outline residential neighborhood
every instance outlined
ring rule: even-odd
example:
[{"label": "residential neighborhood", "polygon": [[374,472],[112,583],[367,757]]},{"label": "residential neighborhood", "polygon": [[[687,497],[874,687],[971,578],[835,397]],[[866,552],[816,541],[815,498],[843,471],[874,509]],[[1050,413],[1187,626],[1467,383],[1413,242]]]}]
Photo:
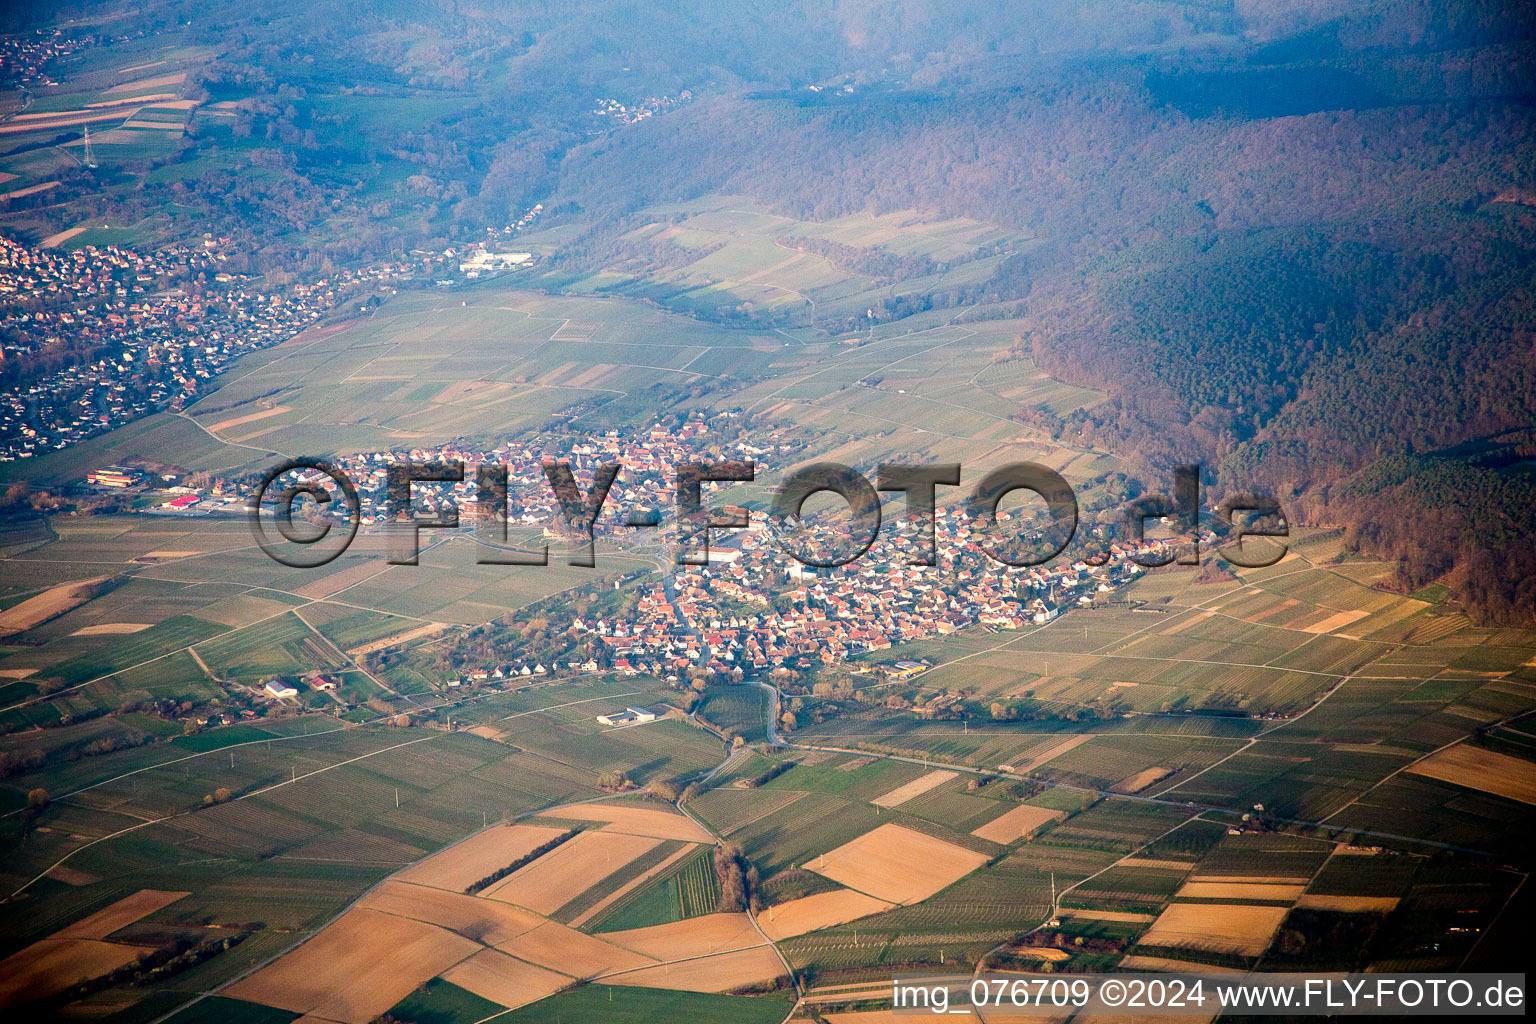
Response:
[{"label": "residential neighborhood", "polygon": [[[412,513],[419,522],[456,511],[461,529],[483,538],[495,510],[477,494],[475,465],[506,465],[509,480],[506,525],[552,544],[551,562],[563,559],[557,542],[570,542],[544,469],[566,460],[583,495],[589,493],[597,464],[614,461],[623,466],[594,529],[600,566],[604,550],[656,540],[663,575],[649,576],[624,618],[567,613],[564,629],[594,641],[600,657],[510,660],[503,664],[465,667],[469,681],[554,672],[640,674],[676,679],[695,668],[738,680],[765,677],[776,668],[811,669],[853,662],[858,666],[899,644],[972,628],[1013,630],[1049,624],[1069,608],[1102,604],[1144,570],[1134,560],[1168,552],[1169,540],[1113,543],[1108,560],[1097,566],[1063,557],[1041,566],[1013,569],[987,556],[965,504],[942,505],[935,512],[938,566],[919,565],[916,535],[905,520],[893,516],[867,555],[847,565],[825,570],[799,564],[780,545],[777,526],[757,509],[747,529],[712,531],[709,565],[676,565],[673,550],[674,467],[706,458],[754,459],[760,478],[803,462],[812,439],[802,432],[780,429],[750,442],[739,439],[727,416],[670,425],[579,440],[545,434],[494,446],[463,442],[429,448],[360,454],[335,460],[358,488],[363,527],[383,528],[391,521],[386,467],[396,463],[464,462],[463,482],[415,484],[411,488]],[[626,525],[626,512],[662,512],[664,524],[655,536]],[[879,669],[894,678],[912,678],[927,670],[927,662],[906,658]],[[206,492],[209,501],[240,502],[235,483],[220,481]],[[1030,526],[1001,512],[998,526]],[[302,477],[324,484],[323,474],[308,472]]]},{"label": "residential neighborhood", "polygon": [[464,279],[526,263],[527,253],[502,254],[474,245],[437,252],[414,250],[403,259],[382,261],[279,287],[228,270],[227,239],[205,238],[200,246],[178,245],[143,251],[112,245],[85,245],[69,250],[27,246],[0,235],[0,306],[7,324],[0,336],[0,463],[58,450],[160,410],[180,410],[210,392],[219,373],[241,355],[289,340],[354,296],[419,278],[439,264],[464,265]]}]

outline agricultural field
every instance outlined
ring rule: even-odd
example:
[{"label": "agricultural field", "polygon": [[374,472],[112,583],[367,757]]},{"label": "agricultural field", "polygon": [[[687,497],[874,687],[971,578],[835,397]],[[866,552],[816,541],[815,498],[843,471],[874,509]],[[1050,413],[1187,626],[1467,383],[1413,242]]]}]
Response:
[{"label": "agricultural field", "polygon": [[[610,829],[664,831],[666,817],[691,825],[679,814],[651,807],[591,804],[560,809],[574,820],[593,821],[596,828],[530,846],[554,831],[517,826],[492,828],[411,867],[289,954],[225,990],[230,997],[301,1013],[317,1013],[351,1024],[362,1024],[390,1007],[414,999],[436,1003],[467,1002],[466,994],[510,1010],[556,994],[577,979],[602,978],[614,985],[715,992],[770,981],[784,971],[776,954],[743,914],[705,914],[695,919],[583,936],[547,916],[590,886],[603,887],[599,864],[622,872],[624,856],[638,857],[661,841]],[[458,892],[458,882],[498,861],[505,877],[487,886],[477,882]],[[317,973],[311,968],[316,956],[335,965],[335,971]]]},{"label": "agricultural field", "polygon": [[[898,714],[838,718],[796,731],[793,743],[849,750],[755,753],[689,802],[709,831],[654,806],[621,800],[539,811],[593,797],[598,774],[621,769],[638,782],[705,772],[726,754],[718,738],[675,719],[609,731],[592,721],[598,710],[668,699],[669,689],[649,681],[572,680],[464,702],[455,718],[481,735],[338,727],[329,717],[246,732],[230,750],[172,739],[85,761],[61,760],[7,782],[14,802],[41,781],[52,793],[93,786],[44,812],[56,830],[32,834],[10,877],[54,902],[58,914],[17,938],[34,944],[143,887],[190,894],[149,916],[195,932],[227,922],[258,926],[243,943],[184,976],[212,988],[349,907],[349,898],[394,871],[402,875],[356,907],[491,944],[494,955],[422,932],[423,964],[440,972],[363,1004],[330,1007],[359,1018],[414,999],[505,1007],[514,988],[533,998],[570,976],[549,952],[579,943],[616,988],[735,986],[781,973],[774,949],[823,983],[857,983],[899,966],[973,959],[1046,919],[1054,890],[1071,933],[1115,943],[1128,964],[1238,967],[1289,955],[1294,936],[1348,926],[1370,931],[1363,962],[1407,962],[1416,935],[1440,926],[1428,879],[1438,842],[1471,849],[1514,843],[1522,818],[1507,794],[1457,784],[1453,722],[1499,721],[1513,712],[1530,656],[1513,638],[1457,627],[1470,642],[1445,648],[1408,641],[1422,610],[1388,623],[1393,640],[1335,639],[1380,653],[1364,663],[1330,653],[1305,671],[1329,676],[1307,714],[1252,720],[1153,711],[1076,723],[940,722]],[[183,656],[204,681],[262,671],[306,635],[343,650],[418,627],[398,610],[360,607],[358,588],[319,597],[182,577],[230,540],[202,523],[190,535],[75,533],[56,539],[147,570],[31,629],[47,645],[74,645],[73,658],[133,657],[124,670],[108,659],[79,699],[149,663],[161,670]],[[1260,607],[1277,581],[1242,580],[1214,598],[1152,578],[1163,613],[1078,611],[1079,629],[982,635],[955,647],[959,671],[990,651],[1101,660],[1157,635],[1184,637],[1212,629],[1231,599]],[[702,847],[714,835],[739,844],[763,877],[765,942],[707,949],[688,972],[666,967],[644,933],[713,916],[719,890]],[[523,846],[450,847],[469,860],[424,903],[418,873],[454,861],[421,858],[488,822],[529,814],[528,836],[590,835],[537,870],[569,877],[535,906],[517,905],[517,873],[473,897],[462,888],[527,853]],[[1323,822],[1323,841],[1216,836],[1259,803],[1267,815]],[[1495,871],[1458,877],[1455,889],[1491,919],[1509,891],[1509,878]],[[1355,593],[1296,562],[1280,580],[1291,594]],[[931,853],[901,859],[902,844],[876,844],[901,862],[882,866],[858,854],[860,838],[879,832]],[[116,631],[148,608],[210,629],[172,638],[163,626]],[[637,849],[565,870],[559,863],[607,835]],[[56,731],[60,755],[105,733],[89,722]],[[1269,643],[1214,659],[1296,659],[1295,648]],[[1345,854],[1339,842],[1405,847],[1402,855]],[[762,691],[722,688],[717,697],[745,711]],[[221,787],[238,798],[207,808],[203,798]],[[789,758],[764,784],[735,785]],[[1333,636],[1303,629],[1302,651]],[[47,538],[29,536],[10,549],[23,554]],[[471,914],[453,900],[505,909]],[[169,1009],[184,989],[161,985]],[[152,739],[156,718],[133,720]],[[233,857],[233,869],[195,863]],[[25,751],[25,732],[5,741]]]},{"label": "agricultural field", "polygon": [[[108,174],[172,156],[199,103],[182,98],[189,73],[204,65],[210,53],[195,47],[163,47],[144,39],[105,50],[84,50],[65,59],[59,68],[61,84],[45,88],[24,112],[18,112],[0,127],[5,153],[0,159],[0,171],[8,175],[0,189],[16,198],[49,195],[66,176],[84,163],[82,131],[89,127],[96,164]],[[111,228],[82,210],[37,209],[18,203],[21,208],[5,215],[7,234],[15,233],[44,248],[108,243],[138,244],[146,235],[134,225]]]},{"label": "agricultural field", "polygon": [[716,995],[687,992],[641,989],[624,992],[623,999],[615,999],[608,987],[595,985],[576,989],[514,1011],[501,1019],[511,1024],[559,1024],[564,1021],[601,1019],[619,1024],[639,1024],[659,1020],[685,1020],[699,1024],[779,1024],[792,1005],[787,999],[771,996],[755,997]]},{"label": "agricultural field", "polygon": [[764,692],[755,688],[728,686],[716,686],[705,690],[703,700],[694,713],[727,735],[739,735],[749,742],[759,742],[766,739],[766,717],[768,713],[768,697]]},{"label": "agricultural field", "polygon": [[659,870],[636,880],[639,884],[619,889],[612,900],[587,917],[590,930],[596,933],[627,930],[676,922],[714,912],[720,899],[720,886],[708,851],[689,848],[679,851],[683,855],[660,865]]},{"label": "agricultural field", "polygon": [[[265,955],[271,956],[340,912],[347,912],[311,941],[331,944],[338,971],[359,981],[354,990],[279,962],[223,991],[225,997],[302,1013],[322,1005],[332,1019],[365,1021],[390,1008],[441,972],[456,986],[494,1001],[514,989],[532,999],[564,988],[570,977],[510,955],[473,957],[483,942],[513,943],[520,954],[540,959],[539,949],[570,950],[570,939],[533,939],[528,932],[562,926],[544,916],[594,889],[590,853],[607,862],[613,842],[671,854],[701,849],[690,842],[644,835],[709,837],[677,812],[630,802],[560,808],[584,831],[546,853],[538,849],[564,830],[533,825],[481,825],[489,816],[507,820],[565,801],[581,787],[528,773],[491,770],[520,756],[507,747],[468,735],[333,727],[327,732],[250,732],[238,742],[99,780],[46,813],[68,831],[37,829],[8,857],[7,889],[30,894],[24,905],[5,904],[11,960],[2,971],[11,999],[48,999],[87,977],[129,967],[154,951],[168,928],[193,940],[212,934],[234,934],[239,945],[177,978],[215,987]],[[669,858],[691,913],[710,914],[718,894],[706,859]],[[370,935],[391,936],[404,961],[349,962]],[[628,971],[664,960],[608,943],[608,970]],[[531,853],[536,860],[474,896],[463,889]],[[187,883],[178,891],[129,890],[128,877],[152,881],[175,876]],[[761,969],[731,960],[714,969],[723,984],[747,971],[756,982]],[[614,858],[610,889],[641,877]],[[160,985],[167,1010],[196,991]],[[60,957],[86,975],[63,976],[50,966]],[[382,877],[398,872],[398,878],[346,909]],[[38,942],[57,953],[52,961],[21,950]],[[142,930],[143,940],[107,938],[129,926]],[[226,803],[201,798],[213,789],[234,794]],[[529,888],[524,873],[537,870],[550,877]],[[467,835],[471,838],[432,858],[430,851]],[[538,909],[513,905],[526,890]],[[709,986],[707,972],[680,983]]]},{"label": "agricultural field", "polygon": [[501,438],[544,425],[554,411],[583,402],[635,402],[637,415],[658,414],[652,395],[718,381],[723,370],[748,379],[766,366],[766,354],[783,346],[762,333],[698,323],[628,302],[491,289],[466,292],[462,302],[422,293],[405,293],[372,318],[313,330],[280,345],[244,356],[230,367],[220,390],[190,408],[186,417],[158,414],[26,468],[33,479],[48,480],[55,465],[62,478],[74,479],[91,460],[157,459],[174,450],[182,468],[226,473],[266,465],[276,454],[390,450],[483,435],[490,423]]},{"label": "agricultural field", "polygon": [[920,901],[946,887],[986,861],[984,854],[947,844],[940,840],[890,823],[817,857],[807,868],[858,891],[892,903],[903,904]]},{"label": "agricultural field", "polygon": [[[759,207],[742,197],[710,196],[692,202],[655,207],[641,215],[655,218],[624,237],[630,245],[645,246],[666,264],[642,276],[617,266],[579,277],[549,274],[540,283],[572,293],[593,292],[641,297],[687,314],[711,316],[744,304],[792,324],[813,327],[863,313],[867,307],[907,295],[938,291],[986,280],[998,269],[1001,248],[1028,249],[1032,240],[970,219],[937,220],[912,210],[882,215],[859,214],[818,222],[791,219]],[[827,242],[867,256],[908,258],[913,264],[903,280],[893,283],[829,254]],[[538,234],[529,243],[539,245]]]}]

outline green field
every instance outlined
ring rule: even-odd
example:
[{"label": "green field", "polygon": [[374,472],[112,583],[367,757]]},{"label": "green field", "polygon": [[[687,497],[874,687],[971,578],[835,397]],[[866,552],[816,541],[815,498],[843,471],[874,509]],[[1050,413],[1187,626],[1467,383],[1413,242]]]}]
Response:
[{"label": "green field", "polygon": [[665,924],[715,912],[720,896],[719,883],[713,867],[711,850],[705,849],[689,857],[668,872],[620,900],[591,924],[588,930],[599,933]]},{"label": "green field", "polygon": [[767,694],[756,687],[714,686],[705,691],[703,700],[695,710],[696,714],[729,735],[739,735],[749,742],[758,742],[765,738],[767,706],[768,702]]},{"label": "green field", "polygon": [[167,1018],[167,1024],[246,1024],[286,1024],[300,1015],[259,1004],[217,996],[209,996]]},{"label": "green field", "polygon": [[472,1024],[497,1013],[503,1008],[438,977],[428,982],[421,988],[406,997],[389,1010],[389,1014],[399,1020],[420,1024]]}]

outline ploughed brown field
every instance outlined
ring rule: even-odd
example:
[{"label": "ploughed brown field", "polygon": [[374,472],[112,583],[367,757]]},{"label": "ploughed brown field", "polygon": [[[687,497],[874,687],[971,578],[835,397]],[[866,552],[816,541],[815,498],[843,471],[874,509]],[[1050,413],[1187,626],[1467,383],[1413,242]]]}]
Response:
[{"label": "ploughed brown field", "polygon": [[526,825],[503,825],[481,832],[427,859],[396,876],[400,880],[461,892],[469,885],[512,863],[538,847],[562,834],[561,829]]},{"label": "ploughed brown field", "polygon": [[550,915],[600,880],[658,846],[663,840],[648,837],[598,831],[584,831],[482,892],[485,897],[526,907],[540,914]]},{"label": "ploughed brown field", "polygon": [[984,839],[1005,845],[1009,844],[1062,817],[1064,812],[1028,805],[1020,805],[973,831],[972,834]]},{"label": "ploughed brown field", "polygon": [[33,944],[0,962],[0,1007],[52,995],[84,981],[99,977],[132,963],[154,948],[112,943],[90,939],[62,939],[48,938]]},{"label": "ploughed brown field", "polygon": [[106,577],[100,577],[90,580],[80,581],[53,587],[0,612],[0,637],[24,631],[60,615],[85,601],[85,593],[91,584],[98,582]]},{"label": "ploughed brown field", "polygon": [[713,843],[713,838],[706,831],[685,816],[668,811],[616,803],[596,803],[561,808],[550,813],[557,818],[605,822],[604,832],[617,832],[666,840],[680,840],[701,843]]},{"label": "ploughed brown field", "polygon": [[1190,881],[1180,888],[1175,898],[1226,899],[1277,902],[1292,902],[1302,894],[1303,884],[1293,884],[1237,882]]},{"label": "ploughed brown field", "polygon": [[664,964],[605,978],[603,982],[608,984],[705,992],[723,992],[769,982],[788,972],[771,946],[761,946],[689,960]]},{"label": "ploughed brown field", "polygon": [[131,964],[152,951],[156,947],[104,941],[109,935],[187,896],[187,892],[151,890],[146,889],[133,893],[0,961],[0,1006],[46,997]]},{"label": "ploughed brown field", "polygon": [[190,893],[183,891],[167,891],[144,889],[119,900],[107,907],[55,933],[54,938],[71,938],[104,939],[114,932],[176,902]]},{"label": "ploughed brown field", "polygon": [[223,991],[224,995],[349,1024],[367,1024],[424,983],[481,950],[480,944],[444,928],[366,908],[354,908],[296,949],[270,965]]},{"label": "ploughed brown field", "polygon": [[570,924],[574,927],[580,928],[588,922],[596,919],[611,906],[631,892],[642,887],[651,880],[667,871],[692,854],[699,847],[693,846],[684,846],[662,861],[623,884],[615,888],[611,892],[589,908],[570,920]]},{"label": "ploughed brown field", "polygon": [[509,1008],[525,1005],[554,994],[571,983],[571,978],[520,960],[494,949],[486,949],[457,964],[442,975],[444,979],[481,997]]},{"label": "ploughed brown field", "polygon": [[958,773],[951,770],[933,770],[872,800],[871,803],[886,808],[893,808],[905,803],[924,793],[957,777]]},{"label": "ploughed brown field", "polygon": [[905,904],[922,901],[987,862],[987,856],[894,824],[885,824],[801,866],[850,888],[888,902]]},{"label": "ploughed brown field", "polygon": [[831,892],[819,893],[772,907],[758,915],[759,925],[770,938],[776,941],[854,920],[891,909],[893,904],[849,889]]},{"label": "ploughed brown field", "polygon": [[1138,793],[1170,774],[1170,769],[1155,766],[1141,770],[1134,775],[1122,780],[1111,787],[1111,792],[1130,794]]},{"label": "ploughed brown field", "polygon": [[359,906],[445,927],[467,937],[493,946],[509,941],[538,927],[545,920],[533,912],[501,902],[397,880],[389,880],[360,901]]},{"label": "ploughed brown field", "polygon": [[1308,894],[1300,897],[1295,904],[1298,908],[1352,912],[1372,912],[1387,913],[1392,911],[1400,901],[1398,897],[1379,897],[1315,894]]},{"label": "ploughed brown field", "polygon": [[720,913],[644,928],[605,933],[605,939],[659,960],[672,960],[709,955],[764,944],[764,940],[745,913]]},{"label": "ploughed brown field", "polygon": [[288,407],[278,405],[257,412],[222,420],[206,426],[210,432],[218,432],[227,430],[274,416],[290,411]]},{"label": "ploughed brown field", "polygon": [[1254,956],[1263,952],[1288,911],[1287,907],[1269,906],[1192,904],[1174,903],[1167,907],[1141,939],[1141,943],[1155,946],[1184,947]]},{"label": "ploughed brown field", "polygon": [[151,627],[153,623],[135,623],[122,622],[118,623],[99,623],[76,630],[70,635],[75,636],[126,635],[142,631]]},{"label": "ploughed brown field", "polygon": [[555,922],[548,921],[508,942],[500,944],[498,948],[521,959],[579,978],[585,978],[654,963],[657,959]]},{"label": "ploughed brown field", "polygon": [[1519,758],[1462,743],[1442,751],[1408,768],[1408,772],[1499,796],[1525,804],[1536,805],[1536,764]]}]

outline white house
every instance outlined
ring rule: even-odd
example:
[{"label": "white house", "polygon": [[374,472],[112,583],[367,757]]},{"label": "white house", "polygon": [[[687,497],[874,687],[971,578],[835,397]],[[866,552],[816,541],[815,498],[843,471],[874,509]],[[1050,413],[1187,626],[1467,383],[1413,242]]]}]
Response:
[{"label": "white house", "polygon": [[266,684],[264,688],[269,695],[275,698],[288,698],[295,697],[299,694],[297,689],[281,681],[275,680]]},{"label": "white house", "polygon": [[1054,603],[1037,598],[1029,603],[1032,621],[1037,625],[1043,625],[1055,619],[1060,613],[1059,609]]},{"label": "white house", "polygon": [[617,726],[639,724],[655,721],[657,717],[654,713],[647,710],[629,707],[620,712],[597,716],[597,721],[602,724],[610,726]]}]

